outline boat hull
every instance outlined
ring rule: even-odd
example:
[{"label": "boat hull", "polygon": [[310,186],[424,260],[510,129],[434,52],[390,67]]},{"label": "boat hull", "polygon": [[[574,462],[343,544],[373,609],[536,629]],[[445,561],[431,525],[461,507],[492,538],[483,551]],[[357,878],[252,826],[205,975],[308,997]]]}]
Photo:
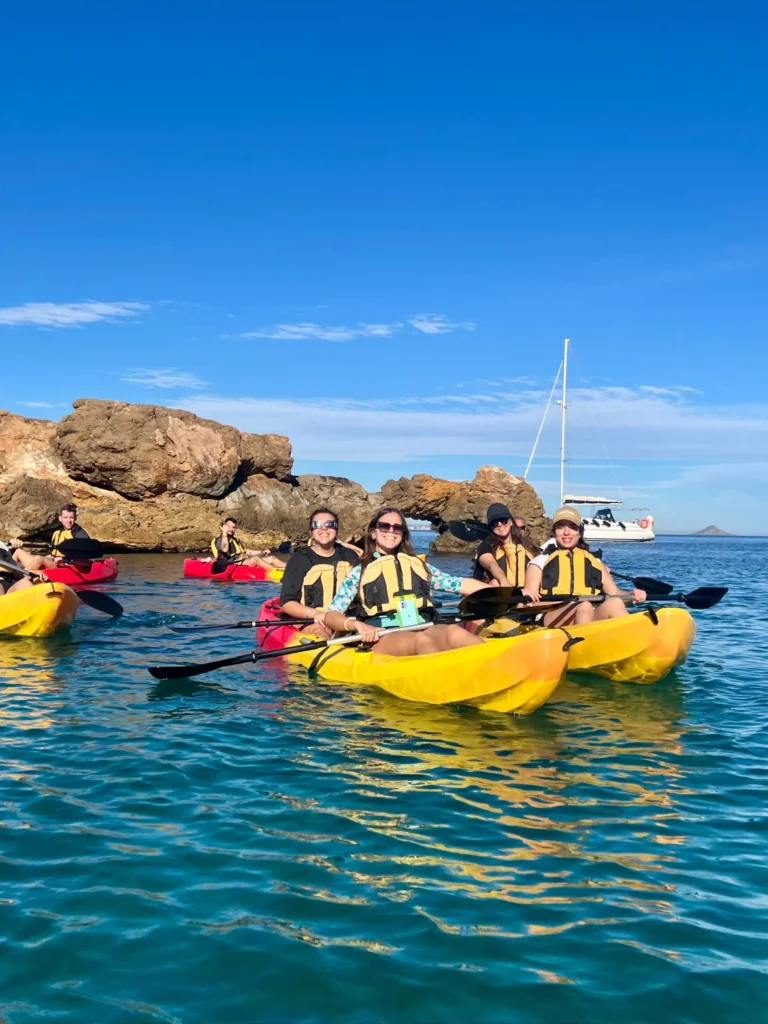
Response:
[{"label": "boat hull", "polygon": [[116,578],[118,574],[118,562],[114,559],[105,559],[96,561],[64,565],[44,570],[47,577],[50,581],[62,583],[72,587],[108,582]]},{"label": "boat hull", "polygon": [[[268,650],[289,644],[297,647],[296,652],[285,657],[287,661],[310,669],[323,679],[355,686],[372,686],[405,700],[430,704],[469,704],[484,710],[530,714],[543,705],[553,694],[563,677],[567,661],[562,630],[541,630],[507,639],[489,641],[485,644],[432,654],[408,657],[394,657],[338,645],[319,651],[301,651],[300,645],[314,638],[291,627],[260,628],[256,635]],[[266,602],[259,614],[260,620],[275,616],[275,602]]]},{"label": "boat hull", "polygon": [[200,559],[184,559],[183,575],[188,578],[209,579],[220,581],[281,582],[284,570],[272,568],[266,569],[260,566],[232,565],[226,566],[222,573],[212,574],[213,561]]},{"label": "boat hull", "polygon": [[584,539],[589,543],[618,542],[644,542],[653,541],[656,535],[653,526],[642,527],[639,523],[630,521],[621,523],[616,522],[610,523],[597,520],[584,519]]},{"label": "boat hull", "polygon": [[[665,607],[656,610],[657,624],[648,612],[634,612],[629,615],[582,625],[568,625],[565,629],[569,636],[581,640],[569,649],[567,668],[569,672],[595,674],[617,682],[648,684],[662,679],[686,660],[694,639],[696,630],[694,620],[685,609]],[[509,620],[499,620],[487,630],[503,632],[516,625]]]},{"label": "boat hull", "polygon": [[0,634],[30,637],[45,637],[57,630],[70,625],[76,616],[79,600],[75,592],[65,585],[59,583],[38,585],[0,596]]}]

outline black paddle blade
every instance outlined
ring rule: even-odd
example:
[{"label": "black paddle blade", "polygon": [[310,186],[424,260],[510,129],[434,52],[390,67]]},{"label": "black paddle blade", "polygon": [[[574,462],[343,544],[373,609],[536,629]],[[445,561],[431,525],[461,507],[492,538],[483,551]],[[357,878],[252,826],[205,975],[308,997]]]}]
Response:
[{"label": "black paddle blade", "polygon": [[708,609],[719,603],[728,591],[728,587],[703,587],[695,590],[686,595],[679,595],[679,599],[688,607],[697,610]]},{"label": "black paddle blade", "polygon": [[63,541],[58,547],[62,554],[69,559],[88,560],[100,560],[104,555],[104,549],[102,544],[97,540],[86,538],[74,538],[74,539]]},{"label": "black paddle blade", "polygon": [[[252,651],[244,655],[196,665],[151,667],[147,669],[153,677],[159,679],[172,679],[185,678],[209,672],[221,668],[278,657],[297,652],[296,645],[271,651]],[[301,650],[305,651],[325,648],[330,644],[328,640],[311,641],[301,645]]]},{"label": "black paddle blade", "polygon": [[520,588],[487,587],[464,598],[459,605],[459,613],[475,618],[485,618],[494,619],[502,616],[509,608],[530,600],[527,596],[523,596]]},{"label": "black paddle blade", "polygon": [[283,554],[290,553],[292,548],[292,544],[290,541],[286,540],[279,545],[276,549],[276,553]]},{"label": "black paddle blade", "polygon": [[475,520],[463,520],[459,521],[449,521],[448,528],[452,535],[463,541],[473,543],[484,540],[491,534],[491,530],[484,524]]},{"label": "black paddle blade", "polygon": [[124,611],[123,607],[116,601],[108,595],[97,591],[85,590],[78,590],[77,595],[81,602],[95,610],[116,618],[122,617]]},{"label": "black paddle blade", "polygon": [[149,667],[148,671],[155,679],[174,679],[187,678],[209,672],[220,668],[244,664],[254,661],[256,657],[256,652],[252,651],[246,654],[202,664],[193,665]]},{"label": "black paddle blade", "polygon": [[631,582],[639,589],[644,590],[649,596],[658,597],[666,596],[672,593],[674,589],[673,586],[662,581],[647,577],[640,577],[632,578]]}]

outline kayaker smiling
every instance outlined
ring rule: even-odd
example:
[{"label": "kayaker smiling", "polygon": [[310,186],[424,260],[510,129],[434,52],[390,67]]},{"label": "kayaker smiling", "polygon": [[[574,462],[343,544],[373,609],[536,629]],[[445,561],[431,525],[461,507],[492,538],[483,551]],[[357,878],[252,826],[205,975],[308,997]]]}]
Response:
[{"label": "kayaker smiling", "polygon": [[[449,575],[421,560],[415,554],[405,517],[397,508],[384,508],[372,518],[366,532],[364,553],[360,563],[349,571],[323,618],[327,629],[342,632],[356,632],[378,653],[401,656],[432,653],[475,645],[484,641],[457,625],[434,625],[423,631],[387,634],[385,627],[401,625],[406,626],[430,621],[434,613],[433,591],[467,595],[485,587],[481,581]],[[354,615],[346,615],[354,603]]]},{"label": "kayaker smiling", "polygon": [[474,578],[506,587],[520,587],[524,585],[526,569],[529,561],[539,553],[537,548],[518,525],[518,520],[513,517],[508,507],[500,503],[492,503],[487,510],[487,523],[493,535],[481,542],[477,550]]},{"label": "kayaker smiling", "polygon": [[249,566],[259,566],[266,569],[273,568],[283,569],[284,564],[281,560],[272,555],[269,550],[258,551],[247,549],[236,536],[237,520],[232,517],[227,517],[222,523],[221,534],[211,540],[211,549],[214,560],[219,562]]},{"label": "kayaker smiling", "polygon": [[[544,553],[532,559],[526,571],[524,592],[536,602],[555,597],[604,594],[609,595],[602,603],[582,602],[547,612],[543,615],[543,624],[560,626],[572,623],[580,624],[628,615],[628,610],[623,601],[614,599],[625,594],[617,586],[608,569],[587,548],[583,539],[584,527],[579,511],[572,507],[562,507],[555,512],[553,520],[554,551],[548,547]],[[637,589],[630,593],[635,603],[646,600],[645,592]]]},{"label": "kayaker smiling", "polygon": [[314,633],[321,631],[331,634],[323,625],[322,615],[328,608],[352,566],[359,560],[360,549],[345,546],[338,542],[339,519],[335,512],[324,507],[313,510],[309,521],[310,545],[298,548],[288,561],[283,578],[280,600],[283,613],[292,618],[307,618],[308,628]]},{"label": "kayaker smiling", "polygon": [[53,568],[69,561],[58,546],[69,540],[90,540],[89,535],[85,529],[76,523],[77,509],[73,503],[68,503],[61,506],[58,516],[60,526],[54,533],[51,540],[49,554],[44,556],[31,554],[21,547],[17,547],[13,555],[14,560],[25,569],[32,571],[48,568]]}]

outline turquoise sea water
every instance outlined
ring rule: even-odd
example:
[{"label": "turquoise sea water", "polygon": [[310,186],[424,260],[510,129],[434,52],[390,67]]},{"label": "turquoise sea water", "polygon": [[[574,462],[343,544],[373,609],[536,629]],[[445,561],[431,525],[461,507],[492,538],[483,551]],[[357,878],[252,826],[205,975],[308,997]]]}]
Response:
[{"label": "turquoise sea water", "polygon": [[[166,624],[250,617],[274,586],[180,581],[181,556],[123,556],[119,583],[106,589],[125,604],[126,616],[115,624],[85,609],[70,634],[46,641],[0,640],[0,1021],[16,1024],[44,1020],[105,1024],[299,1022],[742,1022],[768,1019],[767,634],[768,540],[663,538],[651,545],[606,548],[607,564],[690,586],[726,582],[734,588],[719,608],[696,614],[699,631],[689,662],[666,681],[647,687],[570,677],[547,706],[529,719],[407,704],[376,691],[345,690],[272,662],[173,684],[154,684],[145,665],[208,659],[249,650],[247,631],[191,639],[167,632]],[[465,560],[440,559],[443,567],[466,568]]]}]

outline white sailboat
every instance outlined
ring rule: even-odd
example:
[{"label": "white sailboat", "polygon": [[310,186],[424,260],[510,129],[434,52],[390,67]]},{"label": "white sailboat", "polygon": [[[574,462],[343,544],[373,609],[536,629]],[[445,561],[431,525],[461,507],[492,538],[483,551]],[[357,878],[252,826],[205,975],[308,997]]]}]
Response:
[{"label": "white sailboat", "polygon": [[562,370],[562,398],[558,402],[561,408],[560,485],[560,505],[586,506],[592,510],[584,515],[584,537],[587,542],[628,541],[650,541],[655,540],[654,517],[649,513],[634,519],[615,519],[612,508],[620,508],[624,504],[622,500],[595,496],[580,496],[565,493],[566,436],[567,428],[567,375],[570,338],[564,340],[564,354],[534,444],[524,476],[527,479],[553,396]]}]

